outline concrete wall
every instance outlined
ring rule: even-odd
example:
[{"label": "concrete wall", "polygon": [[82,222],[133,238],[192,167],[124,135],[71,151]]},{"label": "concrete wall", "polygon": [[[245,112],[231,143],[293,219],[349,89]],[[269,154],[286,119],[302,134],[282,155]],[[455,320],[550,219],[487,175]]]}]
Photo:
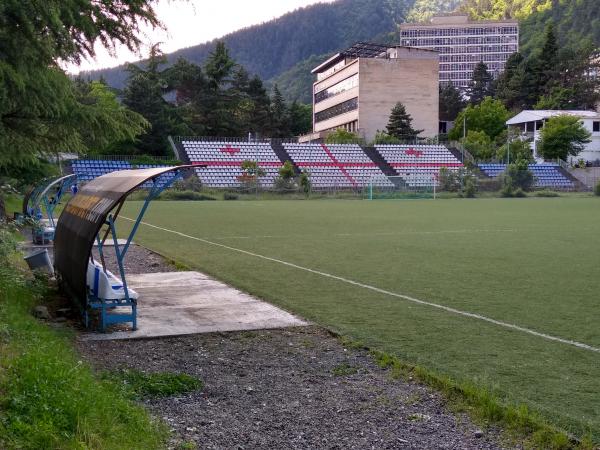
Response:
[{"label": "concrete wall", "polygon": [[429,52],[403,52],[398,59],[359,59],[359,127],[368,141],[373,139],[377,130],[384,130],[388,122],[390,113],[397,102],[402,102],[413,119],[413,128],[424,130],[420,136],[425,137],[430,137],[438,134],[439,102],[439,65],[437,53]]},{"label": "concrete wall", "polygon": [[595,187],[600,180],[600,167],[591,167],[593,168],[577,169],[570,169],[570,173],[578,179],[584,184],[590,188]]}]

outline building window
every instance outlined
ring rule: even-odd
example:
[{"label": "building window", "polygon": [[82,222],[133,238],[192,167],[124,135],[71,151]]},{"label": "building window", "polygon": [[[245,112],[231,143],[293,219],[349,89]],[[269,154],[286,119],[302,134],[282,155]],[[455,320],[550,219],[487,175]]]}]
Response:
[{"label": "building window", "polygon": [[358,74],[355,74],[350,77],[343,80],[327,88],[320,90],[318,86],[314,88],[319,91],[315,93],[314,98],[314,103],[318,103],[336,95],[351,89],[358,86]]},{"label": "building window", "polygon": [[593,124],[593,132],[600,132],[600,121],[594,121]]},{"label": "building window", "polygon": [[354,98],[346,101],[332,107],[326,109],[315,114],[315,123],[319,122],[324,121],[336,116],[358,109],[358,97]]}]

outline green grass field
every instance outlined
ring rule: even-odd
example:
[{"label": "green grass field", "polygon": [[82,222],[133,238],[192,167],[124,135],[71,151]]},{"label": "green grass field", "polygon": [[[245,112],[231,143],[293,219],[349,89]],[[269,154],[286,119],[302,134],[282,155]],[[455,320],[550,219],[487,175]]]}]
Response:
[{"label": "green grass field", "polygon": [[[588,433],[600,442],[600,353],[419,303],[351,283],[355,282],[519,326],[540,333],[600,348],[600,198],[583,198],[380,201],[341,200],[319,201],[153,202],[144,222],[203,239],[198,240],[143,225],[135,240],[175,260],[205,272],[282,307],[378,349],[395,354],[403,360],[449,376],[458,381],[471,381],[492,390],[509,403],[524,403],[564,429],[580,436]],[[123,215],[134,217],[141,203],[129,202]],[[263,258],[258,255],[290,263],[298,267]],[[330,274],[347,280],[335,279],[322,274]]]}]

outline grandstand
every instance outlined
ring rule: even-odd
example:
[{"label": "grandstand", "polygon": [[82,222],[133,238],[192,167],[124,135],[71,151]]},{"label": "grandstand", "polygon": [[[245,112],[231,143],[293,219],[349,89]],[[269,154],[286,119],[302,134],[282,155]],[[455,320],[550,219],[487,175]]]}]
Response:
[{"label": "grandstand", "polygon": [[[575,185],[573,181],[566,177],[560,170],[560,166],[554,163],[543,163],[541,164],[530,164],[529,169],[533,174],[535,178],[534,186],[540,188],[569,189],[574,189]],[[480,163],[478,166],[485,175],[493,178],[497,177],[506,170],[506,164],[484,163]]]},{"label": "grandstand", "polygon": [[290,143],[283,146],[294,163],[302,170],[306,170],[310,174],[312,185],[315,189],[332,187],[345,188],[358,188],[366,186],[375,179],[378,185],[393,187],[392,183],[385,176],[381,169],[367,155],[358,144],[330,144]]},{"label": "grandstand", "polygon": [[[223,139],[213,140],[206,138],[184,138],[176,141],[175,149],[180,158],[194,165],[206,165],[196,169],[196,174],[205,186],[213,188],[239,189],[244,187],[245,177],[241,167],[244,161],[255,161],[265,174],[259,177],[260,189],[273,189],[280,168],[287,159],[292,162],[296,172],[305,171],[309,174],[313,190],[360,190],[370,185],[385,188],[427,189],[437,185],[439,170],[444,167],[455,171],[464,166],[445,145],[413,145],[389,144],[366,148],[356,144],[289,143],[277,141],[249,142]],[[137,168],[164,167],[160,165],[134,164],[130,161],[81,159],[73,162],[72,169],[82,183],[113,171]],[[535,179],[535,187],[568,190],[577,188],[576,183],[555,163],[529,164]],[[480,163],[479,167],[484,176],[495,178],[506,170],[506,164]]]},{"label": "grandstand", "polygon": [[238,188],[242,185],[244,177],[241,166],[244,161],[256,161],[266,174],[258,178],[261,187],[272,188],[275,179],[278,175],[278,170],[283,164],[269,143],[236,142],[191,140],[181,141],[184,150],[191,163],[195,165],[206,165],[206,168],[196,169],[197,176],[206,186],[218,188]]},{"label": "grandstand", "polygon": [[97,177],[119,170],[128,170],[136,168],[142,169],[146,168],[167,167],[166,165],[133,164],[129,161],[117,160],[102,160],[81,159],[77,160],[74,160],[72,164],[72,172],[77,175],[78,181],[85,182],[89,181]]},{"label": "grandstand", "polygon": [[[115,171],[135,169],[141,169],[167,167],[167,165],[134,164],[129,161],[119,160],[103,160],[82,159],[78,160],[74,160],[71,167],[72,171],[77,177],[77,181],[84,183],[92,180],[98,177]],[[160,182],[167,181],[171,176],[169,173],[160,177]],[[153,185],[150,181],[141,186],[144,188],[149,188]]]},{"label": "grandstand", "polygon": [[377,145],[375,148],[384,159],[393,169],[396,173],[404,179],[408,186],[413,187],[429,187],[437,184],[437,176],[440,170],[443,166],[453,171],[464,166],[444,145]]}]

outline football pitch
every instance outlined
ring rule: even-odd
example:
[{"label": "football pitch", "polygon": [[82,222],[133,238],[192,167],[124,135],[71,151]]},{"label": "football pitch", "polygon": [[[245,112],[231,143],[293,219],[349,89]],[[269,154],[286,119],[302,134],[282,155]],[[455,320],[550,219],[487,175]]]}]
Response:
[{"label": "football pitch", "polygon": [[[374,348],[393,353],[406,362],[416,364],[459,381],[470,381],[490,389],[507,402],[526,405],[575,435],[590,433],[600,441],[600,198],[584,198],[558,198],[378,201],[347,200],[176,202],[157,201],[151,205],[136,238],[139,243],[192,268],[197,269]],[[129,201],[122,215],[134,218],[142,203]]]}]

